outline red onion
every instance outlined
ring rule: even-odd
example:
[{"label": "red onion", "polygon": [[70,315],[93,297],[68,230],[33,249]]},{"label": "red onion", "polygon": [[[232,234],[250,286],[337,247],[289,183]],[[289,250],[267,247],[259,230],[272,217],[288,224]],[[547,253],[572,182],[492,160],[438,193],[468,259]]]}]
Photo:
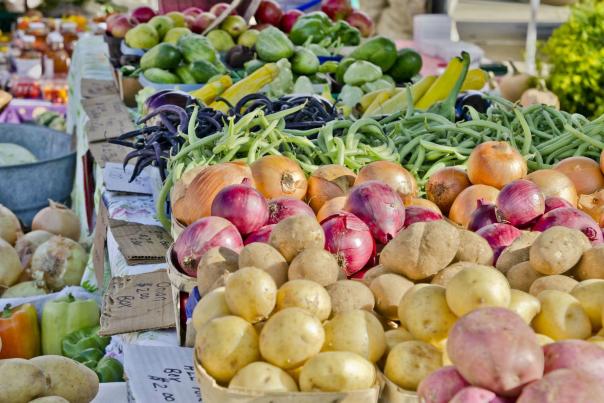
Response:
[{"label": "red onion", "polygon": [[505,223],[493,223],[495,224],[490,224],[479,229],[476,233],[484,238],[489,244],[493,250],[494,254],[494,264],[496,263],[497,259],[503,250],[522,234],[522,232],[513,226]]},{"label": "red onion", "polygon": [[231,185],[226,187],[219,192],[214,199],[211,206],[211,215],[221,217],[227,219],[234,224],[242,235],[246,235],[261,228],[267,223],[269,212],[268,205],[265,199],[258,191],[247,184],[245,178],[243,183],[238,185]]},{"label": "red onion", "polygon": [[350,276],[359,271],[366,265],[375,253],[376,247],[375,242],[367,225],[353,214],[346,212],[341,212],[327,218],[321,225],[325,233],[325,249],[334,254],[348,276]]},{"label": "red onion", "polygon": [[405,207],[400,197],[391,187],[380,181],[371,180],[354,187],[349,194],[344,210],[349,212],[355,215],[363,221],[369,228],[373,237],[378,242],[384,244],[396,236],[398,232],[402,229],[405,223]]},{"label": "red onion", "polygon": [[497,198],[497,205],[505,220],[514,226],[522,226],[527,224],[534,220],[544,213],[545,209],[545,197],[536,184],[528,180],[520,179],[511,182],[502,188]]},{"label": "red onion", "polygon": [[283,197],[269,201],[268,205],[269,209],[269,215],[267,224],[275,224],[289,217],[297,215],[307,215],[313,217],[315,217],[314,211],[305,203],[301,200],[289,197]]},{"label": "red onion", "polygon": [[545,213],[558,208],[573,207],[567,200],[561,197],[555,196],[550,196],[545,198]]},{"label": "red onion", "polygon": [[270,235],[275,225],[276,224],[270,224],[265,226],[249,234],[244,241],[244,245],[247,245],[251,243],[257,242],[264,243],[268,243]]},{"label": "red onion", "polygon": [[173,251],[180,267],[186,274],[193,277],[197,277],[197,265],[204,254],[211,248],[220,246],[228,248],[239,253],[243,247],[243,242],[240,234],[236,227],[224,218],[211,216],[212,217],[206,217],[194,222],[186,228],[176,240],[174,244]]},{"label": "red onion", "polygon": [[604,240],[601,229],[595,221],[587,214],[577,209],[570,207],[553,209],[542,216],[533,227],[532,230],[542,232],[553,226],[562,226],[579,230],[585,234],[593,244],[601,244]]},{"label": "red onion", "polygon": [[441,214],[433,210],[424,207],[418,206],[407,206],[405,209],[405,219],[404,226],[405,228],[414,223],[419,222],[423,222],[434,221],[439,220],[443,218]]},{"label": "red onion", "polygon": [[484,199],[477,200],[477,208],[472,213],[468,225],[468,229],[475,232],[484,227],[488,225],[496,223],[500,223],[504,221],[502,216],[499,210],[495,204],[484,201]]}]

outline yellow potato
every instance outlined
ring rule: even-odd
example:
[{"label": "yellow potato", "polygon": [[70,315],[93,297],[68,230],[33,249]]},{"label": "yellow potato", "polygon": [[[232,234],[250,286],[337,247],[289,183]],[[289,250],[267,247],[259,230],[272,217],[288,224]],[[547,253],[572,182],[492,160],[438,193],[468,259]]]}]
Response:
[{"label": "yellow potato", "polygon": [[384,331],[380,322],[369,312],[362,310],[353,310],[336,315],[333,319],[325,323],[324,327],[325,333],[325,341],[323,347],[323,351],[347,351],[355,353],[374,363],[380,359],[386,348],[386,341]]},{"label": "yellow potato", "polygon": [[384,370],[386,377],[403,389],[411,391],[415,391],[422,380],[431,373],[442,367],[442,353],[435,347],[430,344],[420,341],[408,341],[399,344],[392,349],[387,358]]},{"label": "yellow potato", "polygon": [[529,292],[531,286],[538,278],[543,277],[543,275],[534,270],[531,265],[529,261],[525,261],[517,264],[510,268],[506,273],[506,277],[508,281],[511,288],[519,290],[525,292]]},{"label": "yellow potato", "polygon": [[431,284],[439,285],[445,287],[446,287],[449,281],[461,270],[466,267],[472,267],[476,264],[468,262],[457,262],[452,264],[444,269],[438,272],[431,280]]},{"label": "yellow potato", "polygon": [[29,403],[69,403],[69,401],[59,396],[44,396],[46,397],[41,397],[30,401]]},{"label": "yellow potato", "polygon": [[538,296],[542,291],[549,290],[556,290],[561,291],[566,293],[570,293],[571,291],[578,283],[575,279],[564,275],[551,275],[547,276],[540,277],[534,281],[531,285],[529,289],[529,293],[534,296]]},{"label": "yellow potato", "polygon": [[269,244],[279,251],[289,264],[300,252],[306,249],[315,248],[323,248],[325,243],[325,238],[323,229],[317,221],[315,217],[311,217],[304,215],[296,215],[285,219],[276,224],[271,233],[269,239]]},{"label": "yellow potato", "polygon": [[592,280],[585,280],[576,285],[571,291],[571,295],[577,299],[587,314],[592,324],[592,328],[594,331],[602,328],[602,313],[604,309],[604,280],[598,279],[594,279]]},{"label": "yellow potato", "polygon": [[414,284],[402,276],[397,274],[390,273],[388,274],[383,274],[375,278],[370,284],[370,288],[374,295],[376,303],[376,311],[386,318],[392,320],[398,320],[398,306],[403,296]]},{"label": "yellow potato", "polygon": [[330,253],[322,248],[314,248],[306,249],[299,253],[292,261],[287,272],[289,280],[304,279],[314,281],[323,286],[327,286],[337,281],[341,271],[336,258]]},{"label": "yellow potato", "polygon": [[555,340],[574,339],[587,339],[592,333],[591,323],[588,316],[583,309],[577,299],[566,293],[556,290],[547,290],[542,292],[538,295],[541,305],[541,311],[533,320],[532,325],[534,330]]},{"label": "yellow potato", "polygon": [[513,289],[511,291],[511,299],[510,304],[508,308],[516,313],[523,318],[524,321],[529,325],[533,319],[541,309],[540,303],[538,299],[532,295],[522,291]]},{"label": "yellow potato", "polygon": [[351,280],[340,280],[326,287],[331,299],[332,309],[332,316],[349,310],[362,309],[372,311],[375,304],[375,300],[373,294],[368,286],[359,281]]},{"label": "yellow potato", "polygon": [[568,271],[578,263],[584,251],[592,247],[589,241],[585,234],[578,230],[559,226],[554,226],[541,233],[530,248],[530,262],[532,267],[537,271],[545,275],[550,275],[561,274]]},{"label": "yellow potato", "polygon": [[47,355],[32,358],[30,362],[41,369],[50,380],[50,383],[45,395],[50,396],[60,396],[72,403],[88,403],[92,401],[98,393],[99,387],[99,380],[95,372],[86,366],[71,359],[65,357],[53,355]]},{"label": "yellow potato", "polygon": [[577,267],[577,276],[578,280],[599,279],[604,279],[604,245],[598,245],[584,252],[582,257]]},{"label": "yellow potato", "polygon": [[429,286],[429,284],[421,283],[417,284],[416,284],[403,295],[403,297],[399,303],[399,307],[398,311],[399,320],[401,324],[404,328],[407,328],[406,317],[405,319],[404,312],[399,308],[402,306],[406,306],[407,302],[411,297],[413,293],[422,288],[425,287]]},{"label": "yellow potato", "polygon": [[463,229],[459,229],[460,240],[459,244],[459,248],[456,254],[454,261],[461,262],[467,262],[488,265],[492,265],[494,256],[492,248],[484,238],[474,232]]},{"label": "yellow potato", "polygon": [[47,389],[47,377],[42,369],[27,360],[18,358],[6,359],[0,360],[0,402],[21,403],[27,403],[36,397],[46,393]]},{"label": "yellow potato", "polygon": [[229,275],[238,270],[238,261],[239,255],[234,251],[225,247],[216,247],[208,250],[202,257],[197,267],[197,283],[198,289],[201,295],[205,295],[212,290],[218,287],[224,286]]},{"label": "yellow potato", "polygon": [[445,287],[431,284],[420,288],[415,291],[399,305],[400,316],[405,318],[405,322],[408,329],[415,339],[431,343],[442,341],[443,339],[447,338],[449,331],[457,320],[456,315],[452,312],[447,303]]},{"label": "yellow potato", "polygon": [[192,319],[193,326],[198,333],[203,325],[215,318],[232,315],[226,302],[225,295],[225,287],[220,287],[213,290],[204,296],[203,297],[196,306],[193,312]]},{"label": "yellow potato", "polygon": [[300,390],[304,392],[343,392],[355,390],[371,388],[376,383],[377,373],[374,365],[362,357],[354,353],[337,351],[338,352],[322,352],[309,360],[302,368],[299,378]]},{"label": "yellow potato", "polygon": [[374,279],[384,274],[391,273],[390,271],[386,270],[384,266],[377,264],[379,265],[373,267],[366,271],[361,281],[366,285],[369,286]]},{"label": "yellow potato", "polygon": [[212,320],[202,327],[196,337],[195,348],[203,366],[206,370],[217,382],[227,384],[240,369],[251,363],[260,359],[258,344],[258,336],[253,326],[242,318],[235,316],[224,316]]},{"label": "yellow potato", "polygon": [[269,392],[296,392],[298,389],[296,382],[288,373],[277,367],[264,362],[253,362],[239,370],[235,376],[231,380],[229,384],[229,389],[236,389],[251,390]]},{"label": "yellow potato", "polygon": [[556,342],[553,339],[548,336],[538,333],[536,333],[537,339],[539,344],[542,346]]},{"label": "yellow potato", "polygon": [[298,307],[306,310],[310,313],[315,316],[321,321],[325,320],[330,317],[331,309],[331,300],[327,291],[319,284],[313,281],[300,279],[290,281],[286,283],[277,291],[276,312],[291,307]]},{"label": "yellow potato", "polygon": [[523,231],[522,235],[514,240],[511,245],[510,245],[503,250],[496,262],[496,268],[504,274],[505,274],[514,266],[520,263],[529,261],[530,255],[530,248],[534,241],[536,240],[540,233]]},{"label": "yellow potato", "polygon": [[227,280],[225,288],[225,297],[228,308],[233,313],[245,319],[252,324],[263,320],[269,317],[275,306],[277,290],[275,282],[271,276],[266,272],[256,268],[248,267],[239,270],[231,275]]},{"label": "yellow potato", "polygon": [[303,364],[306,360],[320,352],[325,340],[325,333],[320,321],[306,310],[294,307],[284,309],[271,316],[262,329],[259,342],[261,355],[266,361],[283,369],[293,369]]},{"label": "yellow potato", "polygon": [[405,328],[400,327],[398,328],[389,330],[385,332],[386,342],[386,350],[384,354],[386,355],[398,344],[402,342],[414,340],[413,336]]},{"label": "yellow potato", "polygon": [[510,287],[504,275],[496,269],[485,266],[476,265],[473,267],[468,267],[463,269],[452,278],[448,284],[446,290],[446,300],[451,310],[458,316],[462,316],[475,309],[488,306],[508,307],[510,302],[511,296]]},{"label": "yellow potato", "polygon": [[268,244],[264,243],[255,242],[245,246],[240,252],[238,260],[238,268],[253,267],[263,270],[273,278],[278,288],[287,281],[288,275],[288,265],[284,257],[274,248]]}]

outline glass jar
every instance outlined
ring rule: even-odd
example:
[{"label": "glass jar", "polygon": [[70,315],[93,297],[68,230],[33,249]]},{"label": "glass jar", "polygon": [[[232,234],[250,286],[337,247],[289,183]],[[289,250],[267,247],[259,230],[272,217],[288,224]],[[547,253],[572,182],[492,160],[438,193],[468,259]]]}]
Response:
[{"label": "glass jar", "polygon": [[28,27],[27,34],[34,36],[35,40],[34,48],[39,51],[44,52],[48,46],[46,41],[48,32],[46,26],[43,22],[31,22]]},{"label": "glass jar", "polygon": [[64,48],[64,42],[63,37],[59,32],[53,31],[48,36],[48,46],[44,56],[44,75],[47,77],[65,77],[68,72],[70,64],[70,58],[68,53]]},{"label": "glass jar", "polygon": [[26,35],[22,37],[19,55],[15,59],[15,68],[18,75],[35,79],[39,79],[42,75],[42,53],[35,48],[35,37],[30,35]]},{"label": "glass jar", "polygon": [[61,33],[64,39],[64,48],[71,57],[75,43],[78,39],[77,26],[75,22],[71,22],[64,22],[61,26]]}]

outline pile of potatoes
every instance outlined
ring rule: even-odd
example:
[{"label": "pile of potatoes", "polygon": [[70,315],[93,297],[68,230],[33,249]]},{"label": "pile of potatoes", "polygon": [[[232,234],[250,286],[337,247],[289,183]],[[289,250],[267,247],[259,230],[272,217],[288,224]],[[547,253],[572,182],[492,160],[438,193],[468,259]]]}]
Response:
[{"label": "pile of potatoes", "polygon": [[29,360],[17,358],[0,360],[0,402],[21,403],[89,403],[95,398],[99,389],[99,381],[96,373],[84,365],[66,357],[53,355],[38,356]]}]

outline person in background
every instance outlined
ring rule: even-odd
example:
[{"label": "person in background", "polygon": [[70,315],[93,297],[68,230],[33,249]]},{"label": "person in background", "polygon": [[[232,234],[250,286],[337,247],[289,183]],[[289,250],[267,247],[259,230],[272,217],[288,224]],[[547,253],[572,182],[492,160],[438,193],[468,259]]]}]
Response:
[{"label": "person in background", "polygon": [[376,25],[376,33],[390,38],[394,40],[399,39],[411,39],[413,34],[413,17],[418,14],[425,14],[427,11],[427,0],[360,0],[360,6],[361,10],[367,13],[374,21]]}]

